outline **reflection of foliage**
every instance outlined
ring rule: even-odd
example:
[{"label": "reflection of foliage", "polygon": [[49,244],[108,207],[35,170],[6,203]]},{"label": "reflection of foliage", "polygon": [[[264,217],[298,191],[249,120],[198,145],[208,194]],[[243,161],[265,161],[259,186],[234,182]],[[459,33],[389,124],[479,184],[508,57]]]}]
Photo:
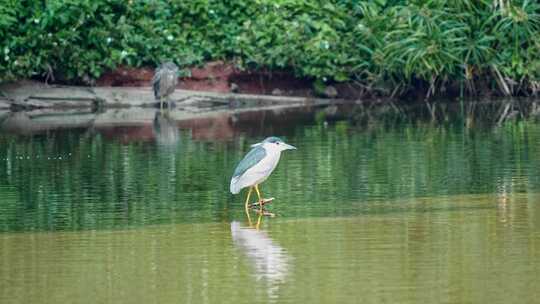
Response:
[{"label": "reflection of foliage", "polygon": [[[37,212],[32,214],[33,220],[28,223],[16,218],[6,219],[7,222],[14,221],[12,228],[35,227],[55,229],[76,229],[89,226],[107,226],[140,224],[168,218],[181,210],[192,210],[193,206],[186,202],[193,201],[210,200],[224,180],[215,181],[222,176],[203,174],[210,168],[197,167],[197,164],[216,164],[218,155],[223,157],[227,154],[216,154],[202,153],[204,146],[194,143],[184,148],[185,155],[162,153],[157,146],[121,145],[104,141],[100,136],[79,138],[76,134],[58,132],[53,137],[26,139],[4,138],[2,146],[7,148],[0,152],[2,158],[10,160],[2,162],[2,172],[6,172],[8,164],[12,173],[3,175],[1,183],[14,186],[19,192],[19,199],[25,203],[11,206],[13,209],[28,208]],[[169,202],[177,199],[177,195],[185,203],[172,206]]]},{"label": "reflection of foliage", "polygon": [[[431,121],[429,115],[401,116],[390,113],[378,124],[372,119],[366,128],[352,125],[349,121],[339,121],[327,127],[320,125],[300,127],[286,140],[300,148],[293,152],[286,152],[274,174],[262,187],[264,193],[277,198],[274,209],[285,216],[333,215],[348,214],[363,201],[474,193],[492,193],[504,188],[506,192],[539,191],[540,185],[537,169],[540,165],[538,145],[540,138],[540,126],[532,121],[506,121],[493,128],[466,128],[467,118],[448,110],[449,120]],[[122,144],[109,141],[98,135],[90,136],[83,133],[61,131],[42,136],[24,137],[0,135],[0,230],[71,230],[137,226],[163,222],[183,222],[219,220],[229,216],[229,210],[241,210],[241,197],[228,195],[228,182],[234,166],[254,140],[241,137],[235,144],[200,143],[181,136],[176,149],[164,149],[158,145],[143,143]]]},{"label": "reflection of foliage", "polygon": [[400,127],[403,123],[419,124],[417,123],[451,124],[457,122],[462,122],[469,128],[476,126],[480,126],[491,127],[495,125],[501,125],[504,121],[527,120],[536,121],[540,116],[540,110],[537,102],[529,100],[505,99],[485,102],[472,101],[457,103],[452,103],[438,102],[410,105],[395,104],[391,102],[386,103],[382,105],[368,103],[357,106],[350,112],[349,117],[350,121],[355,125],[363,127],[375,126],[376,127]]}]

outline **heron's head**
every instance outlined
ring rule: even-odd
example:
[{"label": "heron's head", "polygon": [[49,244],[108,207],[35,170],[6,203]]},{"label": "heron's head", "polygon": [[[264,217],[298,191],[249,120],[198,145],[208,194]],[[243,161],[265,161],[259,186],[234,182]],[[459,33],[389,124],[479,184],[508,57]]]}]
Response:
[{"label": "heron's head", "polygon": [[252,145],[252,147],[261,146],[267,150],[268,151],[280,152],[286,150],[294,150],[297,148],[293,146],[286,143],[281,139],[277,137],[269,137],[259,143]]},{"label": "heron's head", "polygon": [[161,68],[164,69],[165,69],[173,73],[178,74],[179,70],[178,66],[173,62],[171,61],[166,61],[161,64]]}]

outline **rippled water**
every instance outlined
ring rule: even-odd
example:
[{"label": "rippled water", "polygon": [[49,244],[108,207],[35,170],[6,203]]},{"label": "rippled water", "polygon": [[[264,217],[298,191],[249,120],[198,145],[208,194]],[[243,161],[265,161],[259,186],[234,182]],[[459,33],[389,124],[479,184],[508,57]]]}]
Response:
[{"label": "rippled water", "polygon": [[[538,303],[540,280],[540,125],[533,120],[508,121],[498,125],[471,123],[466,116],[437,122],[401,114],[389,121],[387,116],[367,120],[363,111],[348,109],[330,121],[326,115],[334,110],[309,108],[290,112],[278,111],[234,117],[229,114],[190,121],[169,121],[151,113],[152,119],[128,126],[88,127],[60,130],[39,124],[28,132],[15,132],[7,117],[0,132],[0,303]],[[234,167],[253,143],[269,135],[279,135],[300,149],[285,152],[277,169],[262,187],[264,195],[277,199],[268,207],[277,217],[246,216],[243,209],[244,194],[235,196],[228,193],[228,183]]]}]

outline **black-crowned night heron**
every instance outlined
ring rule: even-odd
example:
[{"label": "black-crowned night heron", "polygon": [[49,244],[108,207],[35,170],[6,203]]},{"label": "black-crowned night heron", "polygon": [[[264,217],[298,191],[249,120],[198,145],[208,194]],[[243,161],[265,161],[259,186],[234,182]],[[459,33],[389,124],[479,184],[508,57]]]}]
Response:
[{"label": "black-crowned night heron", "polygon": [[160,101],[160,109],[163,110],[163,99],[166,98],[168,107],[170,110],[170,104],[169,97],[174,91],[178,82],[178,74],[179,70],[177,66],[172,62],[168,61],[160,65],[156,70],[152,80],[153,89],[155,98]]},{"label": "black-crowned night heron", "polygon": [[230,183],[230,190],[232,194],[238,194],[244,188],[249,187],[245,204],[246,212],[248,208],[249,200],[251,194],[254,188],[257,193],[260,207],[262,213],[264,200],[262,197],[258,185],[266,180],[276,167],[279,161],[280,157],[282,151],[296,148],[286,143],[278,137],[268,137],[264,141],[252,145],[252,148],[236,167]]}]

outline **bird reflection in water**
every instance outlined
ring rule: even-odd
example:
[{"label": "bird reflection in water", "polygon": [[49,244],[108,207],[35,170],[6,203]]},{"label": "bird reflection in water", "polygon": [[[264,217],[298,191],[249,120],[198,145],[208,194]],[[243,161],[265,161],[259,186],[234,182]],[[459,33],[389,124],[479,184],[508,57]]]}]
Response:
[{"label": "bird reflection in water", "polygon": [[242,227],[240,223],[236,221],[231,222],[231,233],[234,246],[246,256],[248,260],[254,267],[256,280],[261,284],[266,284],[266,291],[269,298],[275,299],[279,290],[280,285],[285,282],[290,266],[290,259],[285,250],[271,239],[266,232],[259,229],[261,222],[262,214],[259,214],[257,221],[253,226],[248,214],[249,227]]},{"label": "bird reflection in water", "polygon": [[154,117],[153,126],[154,135],[157,143],[161,146],[176,146],[180,138],[179,129],[175,121],[171,119],[168,115],[161,115],[159,110]]}]

